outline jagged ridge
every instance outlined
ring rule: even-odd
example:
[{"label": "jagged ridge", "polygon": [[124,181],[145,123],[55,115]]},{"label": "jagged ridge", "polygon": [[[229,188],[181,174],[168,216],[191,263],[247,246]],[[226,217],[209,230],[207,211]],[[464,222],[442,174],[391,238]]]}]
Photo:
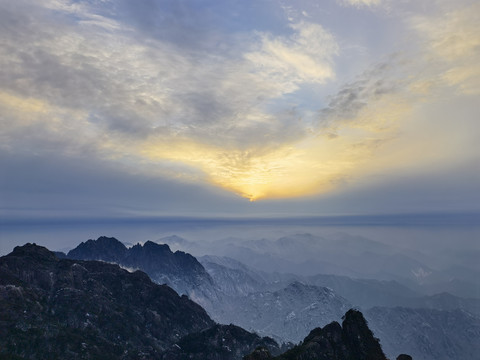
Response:
[{"label": "jagged ridge", "polygon": [[351,309],[345,315],[341,326],[338,322],[333,322],[322,328],[317,328],[311,331],[309,335],[305,338],[303,342],[278,357],[273,357],[265,348],[259,348],[243,359],[248,360],[264,360],[268,359],[287,360],[387,360],[378,341],[368,327],[366,321],[361,312]]},{"label": "jagged ridge", "polygon": [[137,244],[132,247],[128,248],[115,238],[102,236],[95,240],[90,240],[83,242],[67,254],[67,258],[85,260],[99,260],[116,263],[130,269],[139,269],[146,272],[155,283],[162,284],[167,284],[181,294],[185,294],[195,301],[203,306],[217,297],[213,280],[201,264],[190,254],[180,251],[172,252],[167,244],[158,244],[148,240],[143,245]]},{"label": "jagged ridge", "polygon": [[159,356],[163,351],[186,335],[209,327],[215,324],[203,309],[185,296],[181,297],[169,287],[154,284],[145,273],[138,271],[130,273],[116,265],[101,262],[60,259],[45,248],[32,244],[26,244],[0,259],[0,352],[38,359],[85,357],[86,353],[95,358],[128,359]]}]

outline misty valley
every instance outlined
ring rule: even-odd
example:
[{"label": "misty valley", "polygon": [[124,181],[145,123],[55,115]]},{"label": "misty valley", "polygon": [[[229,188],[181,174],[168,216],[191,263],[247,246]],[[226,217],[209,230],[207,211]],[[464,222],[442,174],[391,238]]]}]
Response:
[{"label": "misty valley", "polygon": [[16,247],[12,253],[0,258],[0,358],[31,359],[63,358],[82,359],[98,358],[127,359],[318,359],[396,359],[401,354],[420,360],[477,359],[480,352],[480,299],[478,291],[478,263],[463,261],[462,267],[451,260],[448,264],[433,251],[427,254],[340,232],[324,236],[307,233],[293,234],[274,239],[229,237],[210,241],[194,241],[175,235],[135,244],[125,244],[116,238],[104,236],[83,242],[67,252],[52,252],[34,243]]}]

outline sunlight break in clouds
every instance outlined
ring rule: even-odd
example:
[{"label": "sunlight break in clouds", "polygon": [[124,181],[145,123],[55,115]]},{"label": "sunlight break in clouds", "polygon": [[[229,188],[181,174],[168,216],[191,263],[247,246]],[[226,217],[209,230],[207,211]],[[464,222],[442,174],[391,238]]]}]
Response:
[{"label": "sunlight break in clouds", "polygon": [[[67,156],[90,156],[102,159],[138,176],[155,176],[190,182],[206,182],[253,200],[273,198],[287,198],[323,193],[355,183],[372,173],[394,173],[442,160],[448,168],[453,152],[459,157],[470,152],[468,135],[475,126],[468,116],[463,122],[464,148],[460,149],[449,139],[452,121],[444,116],[433,115],[438,104],[469,101],[468,95],[479,94],[479,50],[478,5],[465,6],[460,1],[457,8],[430,15],[400,12],[406,38],[415,40],[392,55],[386,53],[382,59],[370,58],[371,65],[345,84],[335,83],[340,65],[354,67],[356,59],[345,58],[344,48],[356,45],[358,28],[337,36],[334,26],[324,26],[309,15],[308,20],[290,20],[274,31],[263,28],[235,29],[229,32],[216,29],[192,43],[187,37],[173,40],[165,29],[137,29],[135,24],[115,14],[116,8],[109,2],[96,3],[60,1],[20,2],[0,2],[2,18],[0,65],[1,146],[4,151],[47,155],[53,152]],[[348,1],[352,5],[378,5],[381,1]],[[437,135],[435,141],[424,137],[434,131]],[[392,41],[404,41],[401,34]],[[187,17],[186,24],[194,22]]]}]

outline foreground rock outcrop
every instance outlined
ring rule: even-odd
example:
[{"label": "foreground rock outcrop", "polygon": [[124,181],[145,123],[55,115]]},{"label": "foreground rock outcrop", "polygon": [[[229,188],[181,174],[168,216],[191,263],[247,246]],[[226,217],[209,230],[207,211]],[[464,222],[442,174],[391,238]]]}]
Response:
[{"label": "foreground rock outcrop", "polygon": [[137,359],[144,357],[158,357],[163,351],[186,335],[211,327],[214,323],[203,309],[185,296],[180,297],[171,287],[154,284],[146,274],[140,271],[130,273],[116,265],[101,262],[60,259],[45,248],[32,244],[17,247],[8,255],[0,258],[0,353],[38,359],[67,358]]},{"label": "foreground rock outcrop", "polygon": [[387,360],[378,341],[368,327],[366,321],[361,312],[351,309],[345,315],[341,326],[338,322],[333,322],[322,328],[317,328],[311,331],[309,335],[305,338],[303,342],[278,357],[271,356],[266,348],[258,348],[251,354],[243,358],[246,360],[263,360],[267,359],[290,360]]}]

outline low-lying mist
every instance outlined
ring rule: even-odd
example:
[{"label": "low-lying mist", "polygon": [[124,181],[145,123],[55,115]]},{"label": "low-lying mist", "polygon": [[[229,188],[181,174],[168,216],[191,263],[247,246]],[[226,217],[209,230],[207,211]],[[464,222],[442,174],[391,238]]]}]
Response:
[{"label": "low-lying mist", "polygon": [[27,222],[14,222],[5,224],[1,231],[0,254],[11,252],[14,246],[29,242],[35,242],[54,250],[67,251],[90,238],[94,239],[102,235],[115,237],[128,245],[149,240],[169,244],[172,249],[190,252],[195,256],[212,255],[232,257],[260,271],[290,273],[301,275],[332,274],[360,278],[372,278],[386,280],[399,280],[421,284],[429,282],[447,282],[456,279],[465,282],[465,286],[476,284],[480,270],[478,259],[480,254],[479,243],[480,226],[476,225],[471,216],[409,216],[295,218],[279,219],[211,219],[189,218],[133,219]]}]

